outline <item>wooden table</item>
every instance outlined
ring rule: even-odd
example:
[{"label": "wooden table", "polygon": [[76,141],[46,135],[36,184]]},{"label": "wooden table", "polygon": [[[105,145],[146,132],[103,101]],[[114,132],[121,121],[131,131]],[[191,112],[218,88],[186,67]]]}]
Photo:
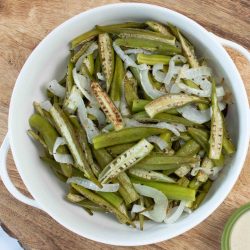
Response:
[{"label": "wooden table", "polygon": [[[52,1],[36,0],[21,0],[17,1],[9,0],[0,0],[0,7],[0,114],[0,143],[7,131],[7,124],[9,103],[13,87],[20,70],[28,56],[41,40],[54,28],[67,19],[79,13],[94,7],[110,3],[127,1],[103,0],[96,1],[78,0],[56,0]],[[26,249],[125,249],[125,247],[115,247],[97,243],[80,237],[72,233],[61,226],[45,213],[37,209],[25,205],[14,199],[0,182],[0,216],[1,226],[11,235],[18,239],[21,245]],[[240,43],[250,50],[250,14],[249,10],[250,4],[248,0],[235,1],[227,0],[188,0],[184,1],[178,0],[154,0],[150,1],[137,1],[151,3],[178,11],[195,20],[209,30],[223,37]],[[143,249],[197,249],[210,250],[219,249],[222,231],[226,221],[233,211],[250,200],[249,184],[250,180],[250,153],[246,161],[239,179],[230,194],[220,207],[205,221],[190,231],[171,240],[154,245],[143,247]],[[242,75],[249,96],[250,98],[250,66],[246,60],[230,49],[229,51]],[[22,192],[28,193],[23,184],[17,172],[10,154],[9,159],[9,172],[13,181]],[[142,247],[135,247],[129,249],[142,249]]]}]

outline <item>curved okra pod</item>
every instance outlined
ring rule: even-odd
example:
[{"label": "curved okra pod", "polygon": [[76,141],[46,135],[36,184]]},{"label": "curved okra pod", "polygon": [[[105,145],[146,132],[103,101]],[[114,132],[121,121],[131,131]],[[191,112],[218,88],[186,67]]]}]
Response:
[{"label": "curved okra pod", "polygon": [[148,30],[143,29],[129,28],[110,28],[98,27],[98,29],[100,29],[104,32],[112,33],[113,34],[117,34],[119,37],[127,39],[128,38],[134,38],[145,39],[153,41],[158,41],[168,45],[175,45],[175,37],[171,35],[167,35],[160,33]]},{"label": "curved okra pod", "polygon": [[54,105],[50,110],[50,113],[53,118],[58,130],[59,130],[60,134],[64,137],[67,143],[69,149],[75,162],[75,166],[84,172],[85,176],[95,183],[96,185],[101,186],[94,175],[88,163],[82,150],[73,128],[69,120],[65,114],[60,108],[58,105]]},{"label": "curved okra pod", "polygon": [[122,46],[132,48],[139,48],[148,50],[153,51],[159,51],[157,50],[166,51],[169,55],[173,55],[181,53],[181,49],[171,45],[158,41],[149,40],[140,38],[119,38],[115,40],[115,42],[118,46]]},{"label": "curved okra pod", "polygon": [[195,199],[196,190],[194,190],[189,188],[183,187],[177,184],[169,183],[164,183],[152,181],[148,181],[133,177],[131,177],[131,179],[132,183],[141,184],[149,186],[153,188],[157,189],[165,194],[168,199],[175,200],[179,200],[194,201]]},{"label": "curved okra pod", "polygon": [[160,23],[153,21],[148,21],[146,22],[145,22],[151,30],[155,31],[168,36],[172,36],[172,35],[166,26],[165,26]]},{"label": "curved okra pod", "polygon": [[140,64],[146,64],[151,65],[160,64],[164,64],[168,65],[171,58],[170,56],[160,55],[152,54],[154,55],[148,54],[150,55],[146,54],[139,54],[141,53],[137,54],[137,62]]},{"label": "curved okra pod", "polygon": [[95,59],[94,64],[94,71],[95,77],[97,77],[97,73],[100,73],[101,71],[101,66],[100,57],[99,53],[98,53]]},{"label": "curved okra pod", "polygon": [[[168,175],[168,174],[173,172],[179,168],[181,166],[178,164],[150,164],[140,163],[140,162],[136,164],[133,168],[138,168],[150,171],[167,171],[165,172],[163,173],[167,175]],[[167,174],[165,173],[168,172]]]},{"label": "curved okra pod", "polygon": [[141,139],[148,137],[152,135],[157,135],[165,132],[169,130],[165,129],[149,127],[134,127],[132,128],[125,128],[118,131],[113,131],[108,133],[104,133],[97,136],[93,138],[93,144],[95,149],[98,149],[111,146],[127,143],[139,141]]},{"label": "curved okra pod", "polygon": [[112,81],[114,70],[114,51],[112,43],[112,39],[110,37],[108,33],[101,33],[103,34],[99,34],[98,38],[99,48],[100,62],[101,60],[102,70],[103,71],[106,81],[106,89],[108,93],[112,82]]},{"label": "curved okra pod", "polygon": [[220,110],[218,104],[216,90],[216,84],[214,78],[212,81],[212,97],[211,95],[212,103],[212,110],[211,127],[209,143],[209,158],[217,160],[220,159],[221,154],[222,150],[223,138],[223,118]]},{"label": "curved okra pod", "polygon": [[134,165],[141,160],[151,152],[154,146],[144,139],[142,139],[142,140],[126,151],[117,157],[103,169],[98,178],[100,182],[104,184],[108,182],[113,178],[117,177],[121,172],[123,172]]},{"label": "curved okra pod", "polygon": [[230,137],[229,136],[228,132],[226,128],[224,117],[223,118],[223,140],[222,145],[223,143],[223,149],[226,154],[230,154],[229,155],[234,153],[235,151],[235,147]]},{"label": "curved okra pod", "polygon": [[152,101],[148,104],[145,107],[145,109],[148,114],[151,118],[155,116],[157,114],[173,108],[175,108],[183,106],[187,104],[196,102],[203,103],[209,103],[209,100],[207,99],[195,96],[191,96],[187,94],[169,94],[160,97]]},{"label": "curved okra pod", "polygon": [[119,221],[125,224],[129,224],[135,227],[134,223],[133,223],[127,215],[123,213],[103,198],[93,192],[92,192],[87,189],[86,189],[83,187],[73,183],[74,184],[71,184],[73,188],[77,190],[78,192],[91,201],[108,211],[115,215]]},{"label": "curved okra pod", "polygon": [[110,98],[106,92],[102,90],[102,89],[98,83],[96,82],[92,82],[91,85],[92,90],[97,100],[100,105],[101,109],[102,109],[106,116],[114,126],[115,130],[119,130],[123,128],[123,122],[122,117],[119,111]]},{"label": "curved okra pod", "polygon": [[115,64],[115,69],[113,78],[110,90],[110,97],[115,104],[117,104],[118,107],[121,100],[121,96],[122,84],[125,74],[123,63],[121,59],[118,55],[116,55]]},{"label": "curved okra pod", "polygon": [[[94,73],[94,58],[93,54],[94,53],[90,54],[86,57],[84,58],[82,63],[81,72],[84,73],[83,75],[87,74],[91,80],[92,78],[93,80],[93,76],[92,76]],[[87,68],[87,72],[85,72],[86,70]],[[85,67],[83,66],[84,64],[85,66]]]}]

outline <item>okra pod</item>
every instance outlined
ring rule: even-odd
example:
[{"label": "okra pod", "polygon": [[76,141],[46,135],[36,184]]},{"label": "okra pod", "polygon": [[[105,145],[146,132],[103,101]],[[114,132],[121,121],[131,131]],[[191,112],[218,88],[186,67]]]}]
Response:
[{"label": "okra pod", "polygon": [[160,50],[164,50],[168,52],[169,55],[173,55],[181,53],[181,49],[171,45],[158,41],[149,40],[140,38],[119,38],[115,40],[115,42],[118,46],[122,46],[132,48],[140,48],[152,51]]},{"label": "okra pod", "polygon": [[131,111],[132,109],[133,101],[139,99],[137,92],[137,81],[132,76],[131,78],[126,75],[125,74],[124,83],[124,89],[125,99]]},{"label": "okra pod", "polygon": [[111,146],[127,143],[135,142],[140,140],[140,139],[148,137],[152,135],[157,135],[165,132],[169,130],[165,129],[149,127],[135,127],[131,128],[124,128],[118,131],[113,131],[108,133],[104,133],[97,136],[93,138],[93,144],[95,149],[98,149]]},{"label": "okra pod", "polygon": [[214,78],[212,81],[212,97],[211,95],[212,103],[212,110],[211,127],[209,143],[209,158],[212,159],[218,160],[220,158],[222,150],[223,138],[223,118],[218,105],[216,90],[216,84]]},{"label": "okra pod", "polygon": [[102,90],[101,86],[96,82],[92,82],[91,85],[91,87],[96,98],[101,108],[107,117],[114,126],[115,130],[119,130],[123,128],[123,122],[122,117],[119,111],[110,98],[106,92]]},{"label": "okra pod", "polygon": [[69,149],[75,162],[75,166],[81,170],[82,171],[83,171],[87,178],[88,178],[92,181],[97,185],[100,186],[100,184],[97,180],[92,171],[86,159],[79,143],[75,134],[74,129],[71,124],[69,120],[65,114],[60,108],[58,105],[54,105],[50,110],[50,113],[54,120],[60,133],[65,139],[67,143]]},{"label": "okra pod", "polygon": [[184,156],[182,157],[192,156],[196,155],[200,150],[200,146],[196,141],[191,139],[192,140],[189,140],[183,145],[181,147],[176,153],[175,155],[178,156]]},{"label": "okra pod", "polygon": [[144,139],[142,139],[142,140],[126,151],[117,157],[103,169],[98,178],[101,183],[106,183],[110,181],[110,179],[117,177],[119,173],[123,172],[134,165],[141,160],[146,156],[152,151],[153,147],[149,142]]},{"label": "okra pod", "polygon": [[123,63],[121,59],[118,55],[116,55],[115,64],[115,69],[113,78],[110,91],[110,97],[115,104],[119,104],[121,100],[121,96],[122,84],[125,74]]},{"label": "okra pod", "polygon": [[177,184],[167,183],[163,183],[151,181],[147,181],[137,178],[131,177],[132,184],[133,183],[134,183],[146,185],[151,187],[157,189],[165,194],[168,199],[175,200],[179,200],[194,201],[196,192],[195,190],[189,188],[183,187]]},{"label": "okra pod", "polygon": [[149,28],[156,32],[158,32],[165,35],[172,36],[172,35],[166,26],[165,26],[160,23],[153,21],[146,21],[148,22],[144,22],[149,26]]},{"label": "okra pod", "polygon": [[145,109],[148,114],[151,118],[155,116],[157,114],[172,108],[175,108],[183,106],[187,104],[196,102],[205,103],[209,103],[208,99],[195,96],[191,96],[187,94],[169,94],[158,98],[152,101],[148,104],[145,107]]},{"label": "okra pod", "polygon": [[161,64],[166,64],[168,65],[171,58],[170,56],[160,55],[152,54],[154,55],[142,54],[139,53],[137,56],[137,62],[140,64],[146,64],[150,65]]},{"label": "okra pod", "polygon": [[127,215],[123,213],[115,207],[108,202],[103,198],[93,192],[92,192],[85,188],[76,184],[72,183],[72,187],[85,197],[96,204],[115,215],[119,221],[125,224],[127,223],[135,227],[134,223],[131,221]]},{"label": "okra pod", "polygon": [[71,58],[70,60],[74,65],[78,60],[87,50],[91,44],[91,42],[87,42],[83,44],[80,50],[75,53]]},{"label": "okra pod", "polygon": [[133,118],[139,121],[152,122],[166,122],[173,123],[182,124],[186,126],[193,126],[197,124],[184,118],[179,116],[174,115],[167,113],[161,113],[157,114],[152,118],[150,118],[148,114],[144,111],[142,111],[133,115]]},{"label": "okra pod", "polygon": [[75,49],[78,45],[83,44],[85,42],[87,42],[93,39],[100,33],[102,32],[96,29],[93,29],[76,37],[72,40],[71,39],[70,45],[71,43],[71,49]]},{"label": "okra pod", "polygon": [[112,146],[107,148],[107,151],[114,157],[118,156],[119,155],[130,148],[135,144],[133,143],[125,143],[127,144],[123,144]]},{"label": "okra pod", "polygon": [[106,81],[106,90],[108,93],[112,82],[112,81],[114,70],[114,50],[112,44],[112,40],[109,35],[108,33],[101,33],[103,34],[99,34],[98,38],[99,48],[100,62],[101,60],[102,70],[103,71]]}]

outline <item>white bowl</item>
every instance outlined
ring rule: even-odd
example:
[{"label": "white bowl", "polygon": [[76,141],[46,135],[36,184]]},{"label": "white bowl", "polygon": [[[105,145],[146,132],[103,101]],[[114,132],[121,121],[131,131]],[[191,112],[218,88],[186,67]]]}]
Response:
[{"label": "white bowl", "polygon": [[[208,217],[223,201],[231,190],[239,175],[246,156],[249,139],[249,110],[247,98],[243,83],[235,66],[228,54],[215,38],[207,31],[189,18],[168,9],[152,5],[127,3],[102,6],[85,12],[74,17],[62,24],[50,33],[37,47],[30,56],[23,67],[16,82],[12,95],[9,114],[9,135],[12,152],[18,170],[24,183],[34,198],[38,207],[45,211],[54,219],[69,230],[89,239],[109,244],[126,246],[150,244],[169,239],[181,234],[197,225]],[[213,185],[206,199],[198,209],[185,218],[172,225],[158,224],[147,222],[143,232],[120,224],[111,215],[98,213],[91,217],[80,208],[70,204],[63,199],[65,192],[65,186],[56,179],[47,167],[40,161],[37,147],[25,133],[29,127],[28,122],[29,117],[33,112],[32,101],[44,100],[45,84],[52,79],[60,79],[65,73],[67,58],[69,54],[69,41],[76,36],[92,28],[97,24],[104,24],[119,23],[132,20],[136,21],[155,20],[163,23],[170,22],[178,26],[194,45],[199,53],[207,58],[210,64],[218,76],[223,77],[233,94],[234,104],[230,106],[228,116],[230,133],[237,147],[237,152],[224,168],[223,172]],[[35,203],[19,196],[10,184],[5,170],[1,167],[1,173],[3,180],[14,196],[31,205]],[[8,144],[6,139],[5,146]]]}]

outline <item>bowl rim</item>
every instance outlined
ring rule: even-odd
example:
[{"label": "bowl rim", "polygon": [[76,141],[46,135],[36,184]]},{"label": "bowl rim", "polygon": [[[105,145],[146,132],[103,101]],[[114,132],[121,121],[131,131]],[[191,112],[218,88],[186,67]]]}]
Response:
[{"label": "bowl rim", "polygon": [[208,202],[210,206],[208,210],[203,209],[203,214],[197,212],[197,219],[190,225],[185,224],[182,228],[178,228],[175,232],[170,232],[167,237],[163,233],[153,237],[148,237],[136,242],[121,242],[114,239],[107,239],[100,236],[99,238],[85,232],[83,233],[72,226],[65,225],[62,218],[53,212],[53,209],[46,207],[40,202],[39,197],[32,189],[32,184],[31,186],[22,168],[22,165],[19,159],[15,144],[15,138],[13,138],[13,132],[14,126],[12,121],[14,120],[14,112],[13,108],[17,94],[22,82],[23,75],[25,75],[30,64],[46,43],[56,32],[62,29],[71,22],[86,14],[90,14],[94,15],[102,10],[108,11],[117,8],[136,7],[148,9],[149,8],[153,11],[165,11],[167,15],[169,13],[183,19],[188,24],[192,26],[207,38],[207,43],[211,43],[211,45],[218,50],[220,50],[225,59],[230,65],[233,71],[232,74],[234,74],[238,81],[239,88],[241,88],[242,94],[241,99],[241,103],[244,107],[244,111],[246,117],[246,121],[244,125],[244,128],[249,128],[249,110],[248,101],[243,82],[235,65],[223,46],[210,35],[208,31],[196,22],[182,14],[164,7],[161,7],[156,5],[140,3],[117,3],[115,4],[109,4],[90,9],[72,17],[61,24],[51,31],[39,44],[32,52],[23,66],[16,81],[12,94],[10,103],[8,124],[9,130],[10,143],[14,160],[18,171],[25,185],[31,194],[45,212],[49,214],[52,218],[69,230],[79,235],[98,242],[115,245],[130,246],[144,245],[157,243],[177,236],[191,229],[203,221],[214,212],[217,207],[223,202],[233,187],[238,178],[244,163],[246,157],[248,146],[250,131],[249,129],[245,130],[244,138],[241,135],[241,153],[237,160],[239,166],[235,171],[234,176],[228,176],[227,184],[227,189],[224,188],[224,192],[218,196],[213,195]]}]

